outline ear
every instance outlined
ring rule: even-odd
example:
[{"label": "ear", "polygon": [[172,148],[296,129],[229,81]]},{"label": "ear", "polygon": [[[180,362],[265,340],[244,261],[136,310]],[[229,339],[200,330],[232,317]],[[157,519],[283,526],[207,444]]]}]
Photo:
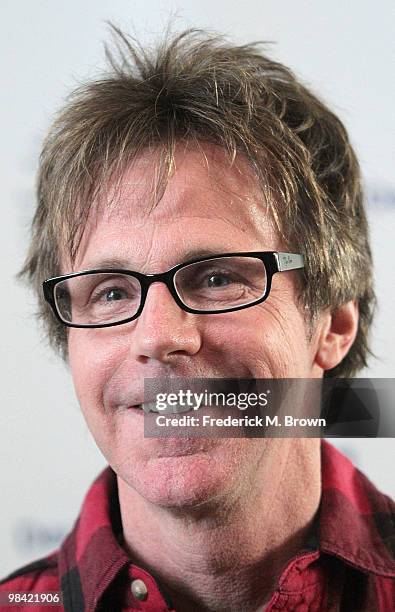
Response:
[{"label": "ear", "polygon": [[340,363],[350,349],[355,339],[358,329],[359,314],[357,301],[351,301],[342,305],[332,312],[328,311],[324,313],[316,349],[315,362],[318,366],[324,370],[330,370]]}]

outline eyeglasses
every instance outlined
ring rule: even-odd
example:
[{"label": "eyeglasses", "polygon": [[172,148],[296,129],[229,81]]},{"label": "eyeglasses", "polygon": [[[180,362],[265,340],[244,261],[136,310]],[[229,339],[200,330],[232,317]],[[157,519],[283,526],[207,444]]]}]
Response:
[{"label": "eyeglasses", "polygon": [[115,326],[133,321],[142,313],[149,288],[153,283],[161,282],[165,284],[179,307],[187,312],[197,314],[219,314],[244,309],[263,302],[268,298],[274,273],[304,268],[303,256],[298,254],[275,252],[251,252],[249,253],[230,253],[201,258],[177,265],[166,272],[155,274],[144,274],[130,270],[108,268],[87,270],[48,279],[43,282],[44,297],[51,307],[58,320],[66,326],[80,328],[97,328]]}]

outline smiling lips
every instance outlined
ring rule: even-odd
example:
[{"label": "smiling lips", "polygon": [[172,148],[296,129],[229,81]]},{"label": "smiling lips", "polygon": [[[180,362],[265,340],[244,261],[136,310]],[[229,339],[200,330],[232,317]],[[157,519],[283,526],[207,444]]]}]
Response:
[{"label": "smiling lips", "polygon": [[193,410],[192,406],[178,404],[178,405],[169,406],[164,410],[159,410],[155,402],[151,401],[152,402],[143,402],[143,403],[130,406],[130,408],[141,410],[146,414],[151,412],[160,413],[169,413],[176,414]]},{"label": "smiling lips", "polygon": [[137,409],[142,411],[145,413],[154,412],[158,412],[156,405],[154,402],[145,402],[138,404],[129,407],[132,408]]}]

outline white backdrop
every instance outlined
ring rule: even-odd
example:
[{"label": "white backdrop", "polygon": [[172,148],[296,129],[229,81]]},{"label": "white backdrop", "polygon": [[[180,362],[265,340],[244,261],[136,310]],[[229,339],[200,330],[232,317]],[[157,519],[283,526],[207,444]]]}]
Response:
[{"label": "white backdrop", "polygon": [[[378,357],[363,375],[393,378],[395,370],[394,282],[395,186],[393,175],[394,153],[394,1],[336,0],[284,0],[216,0],[161,2],[154,0],[69,0],[65,2],[19,0],[3,2],[0,28],[1,96],[1,221],[0,230],[2,261],[1,304],[1,467],[0,576],[55,547],[76,516],[85,490],[104,463],[81,417],[66,367],[45,346],[34,319],[34,299],[14,278],[23,261],[34,204],[34,176],[41,142],[51,118],[66,94],[79,81],[96,72],[103,62],[102,40],[110,38],[104,21],[109,19],[147,41],[161,33],[171,17],[177,31],[187,26],[210,28],[229,35],[238,44],[259,39],[273,42],[271,55],[287,64],[330,104],[345,123],[360,158],[369,195],[369,211],[379,302],[379,310],[373,333],[373,348]],[[343,440],[338,443],[382,490],[393,495],[394,440]]]}]

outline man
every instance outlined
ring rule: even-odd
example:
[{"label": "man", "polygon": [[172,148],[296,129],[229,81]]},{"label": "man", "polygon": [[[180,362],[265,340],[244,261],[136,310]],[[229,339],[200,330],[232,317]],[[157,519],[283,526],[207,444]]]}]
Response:
[{"label": "man", "polygon": [[161,377],[243,378],[314,378],[351,376],[366,363],[373,299],[370,251],[357,162],[342,123],[283,66],[262,55],[256,46],[234,47],[200,32],[187,32],[150,53],[133,46],[125,35],[115,31],[123,50],[104,78],[87,84],[74,94],[50,130],[42,152],[32,242],[24,272],[36,286],[50,339],[69,362],[80,405],[92,434],[110,466],[90,488],[74,529],[56,553],[14,573],[1,584],[4,592],[62,593],[64,610],[228,611],[287,610],[393,610],[395,565],[390,550],[392,502],[328,444],[316,438],[144,438],[144,380]]}]

